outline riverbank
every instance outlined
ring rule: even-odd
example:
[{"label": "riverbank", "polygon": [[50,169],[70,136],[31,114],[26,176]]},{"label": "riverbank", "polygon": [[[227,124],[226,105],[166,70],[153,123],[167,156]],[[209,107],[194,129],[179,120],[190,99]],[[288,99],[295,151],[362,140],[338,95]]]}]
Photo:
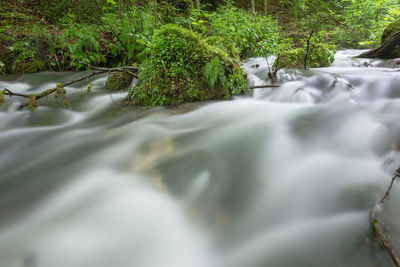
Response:
[{"label": "riverbank", "polygon": [[[224,42],[232,45],[232,49],[236,49],[242,59],[254,56],[264,56],[303,47],[312,31],[316,37],[320,33],[317,43],[349,48],[364,45],[372,46],[379,41],[380,33],[385,26],[396,17],[389,2],[384,8],[377,8],[371,2],[368,12],[364,10],[361,4],[356,3],[343,9],[329,4],[319,7],[320,23],[316,24],[313,16],[299,17],[297,13],[300,9],[306,14],[315,8],[315,3],[306,3],[302,6],[296,4],[290,8],[279,5],[271,0],[266,14],[257,1],[253,20],[247,1],[237,1],[236,5],[216,4],[209,5],[206,1],[201,1],[202,9],[197,10],[182,1],[159,2],[155,7],[153,3],[122,1],[118,3],[111,1],[77,1],[73,4],[66,1],[24,1],[10,0],[0,6],[0,72],[4,74],[9,73],[31,73],[45,70],[58,71],[87,69],[80,62],[88,63],[96,66],[113,67],[124,65],[140,65],[146,58],[145,51],[150,46],[154,30],[165,24],[175,24],[201,34],[204,38],[215,36],[225,38]],[[364,17],[358,18],[354,11],[363,12]],[[287,56],[292,60],[295,52]],[[342,23],[335,22],[340,16]],[[350,18],[350,11],[355,17]]]}]

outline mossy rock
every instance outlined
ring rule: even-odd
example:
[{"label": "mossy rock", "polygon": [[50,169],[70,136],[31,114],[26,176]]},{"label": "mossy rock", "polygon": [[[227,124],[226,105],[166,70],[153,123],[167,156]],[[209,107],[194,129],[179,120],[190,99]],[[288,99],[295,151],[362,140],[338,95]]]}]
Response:
[{"label": "mossy rock", "polygon": [[397,20],[389,24],[383,32],[382,34],[381,41],[382,45],[384,43],[392,37],[395,33],[400,32],[400,19]]},{"label": "mossy rock", "polygon": [[240,60],[238,48],[231,42],[219,36],[211,36],[207,38],[206,37],[205,42],[208,44],[212,46],[214,46],[223,50],[227,52],[229,56],[233,58],[238,61]]},{"label": "mossy rock", "polygon": [[34,73],[44,71],[47,69],[45,63],[39,60],[36,60],[28,62],[23,62],[15,63],[14,68],[14,72],[17,73]]},{"label": "mossy rock", "polygon": [[137,105],[153,106],[156,105],[171,105],[189,102],[201,101],[215,99],[229,99],[232,95],[244,93],[246,89],[246,84],[243,71],[239,66],[239,62],[226,51],[223,46],[219,47],[208,44],[201,35],[195,32],[176,25],[169,24],[162,27],[154,33],[150,49],[148,50],[147,61],[141,64],[140,74],[138,84],[134,90],[132,102]]},{"label": "mossy rock", "polygon": [[131,85],[132,80],[132,76],[127,73],[123,72],[116,72],[107,79],[106,85],[106,89],[109,90],[116,91],[121,90],[126,88]]}]

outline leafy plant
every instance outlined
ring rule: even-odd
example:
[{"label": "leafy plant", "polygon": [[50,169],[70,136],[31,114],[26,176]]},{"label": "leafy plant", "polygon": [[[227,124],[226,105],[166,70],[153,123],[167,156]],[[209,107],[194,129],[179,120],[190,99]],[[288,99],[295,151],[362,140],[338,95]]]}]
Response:
[{"label": "leafy plant", "polygon": [[55,42],[51,45],[50,50],[51,54],[58,53],[63,57],[69,59],[70,65],[78,69],[84,66],[80,62],[93,64],[97,64],[107,62],[101,46],[100,41],[102,40],[96,30],[93,26],[85,25],[80,25],[68,24],[62,34],[58,36],[55,40]]},{"label": "leafy plant", "polygon": [[223,86],[225,83],[225,77],[224,68],[217,57],[214,57],[211,61],[206,64],[204,68],[204,75],[212,89],[213,88],[214,88],[216,82],[219,80]]},{"label": "leafy plant", "polygon": [[277,22],[268,17],[257,15],[254,18],[250,13],[235,7],[231,4],[227,4],[226,6],[222,6],[214,13],[210,14],[211,26],[211,33],[214,35],[220,36],[228,40],[236,45],[242,58],[264,55],[266,53],[272,53],[278,40],[278,27]]}]

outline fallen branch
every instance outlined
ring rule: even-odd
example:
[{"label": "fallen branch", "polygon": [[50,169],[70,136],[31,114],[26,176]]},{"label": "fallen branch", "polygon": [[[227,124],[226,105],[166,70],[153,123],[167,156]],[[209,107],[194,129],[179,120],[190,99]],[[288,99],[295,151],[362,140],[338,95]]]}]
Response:
[{"label": "fallen branch", "polygon": [[61,84],[54,88],[45,90],[41,92],[38,94],[25,94],[12,92],[12,91],[6,88],[2,91],[3,94],[11,97],[12,96],[16,96],[24,98],[29,99],[29,101],[20,105],[19,110],[20,110],[28,106],[33,96],[35,101],[52,94],[56,92],[58,88],[62,88],[71,85],[75,83],[89,78],[95,75],[101,74],[107,72],[105,71],[100,70],[98,71],[94,71],[83,76],[77,78],[68,82]]},{"label": "fallen branch", "polygon": [[394,249],[393,248],[385,234],[383,229],[378,220],[377,213],[378,208],[383,204],[385,200],[388,200],[391,190],[396,179],[400,177],[400,167],[399,167],[392,178],[390,184],[385,193],[384,197],[379,201],[376,204],[370,211],[369,214],[370,223],[384,248],[385,248],[387,252],[391,258],[396,267],[400,267],[400,259],[398,255]]},{"label": "fallen branch", "polygon": [[79,63],[94,70],[98,70],[107,72],[122,71],[128,71],[126,70],[133,71],[138,71],[139,69],[139,67],[127,66],[117,67],[113,68],[99,67],[94,66],[90,64],[79,61]]},{"label": "fallen branch", "polygon": [[136,72],[140,69],[137,67],[129,66],[125,66],[113,68],[99,67],[94,66],[90,64],[82,62],[78,62],[94,70],[97,70],[107,72],[113,72],[118,71],[127,73],[137,79],[138,79],[138,76],[134,73],[132,73],[132,71],[136,71]]},{"label": "fallen branch", "polygon": [[256,89],[267,88],[276,88],[282,86],[278,84],[269,84],[271,85],[267,85],[253,86],[249,87],[250,90]]}]

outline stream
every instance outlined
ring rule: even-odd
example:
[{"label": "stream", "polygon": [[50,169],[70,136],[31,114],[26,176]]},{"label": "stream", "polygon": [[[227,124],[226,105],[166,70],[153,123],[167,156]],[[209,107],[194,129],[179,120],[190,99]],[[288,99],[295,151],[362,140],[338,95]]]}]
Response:
[{"label": "stream", "polygon": [[[384,194],[394,172],[400,164],[400,71],[393,66],[393,61],[352,59],[360,50],[344,50],[337,53],[335,62],[330,67],[307,70],[280,70],[278,80],[280,88],[255,89],[250,96],[237,97],[230,101],[185,104],[178,107],[145,109],[120,106],[126,92],[109,93],[104,89],[107,73],[67,87],[69,108],[65,108],[51,96],[41,100],[42,105],[34,112],[27,110],[17,111],[21,99],[6,97],[7,102],[0,110],[0,267],[255,267],[318,266],[365,267],[394,266],[390,258],[374,237],[368,220],[368,211]],[[0,87],[23,93],[37,93],[83,74],[43,72],[38,74],[0,77]],[[382,208],[378,216],[396,250],[400,252],[400,185],[395,183],[389,200]],[[266,84],[268,65],[265,58],[252,58],[244,63],[249,86]],[[90,83],[94,84],[91,94],[85,92]]]}]

